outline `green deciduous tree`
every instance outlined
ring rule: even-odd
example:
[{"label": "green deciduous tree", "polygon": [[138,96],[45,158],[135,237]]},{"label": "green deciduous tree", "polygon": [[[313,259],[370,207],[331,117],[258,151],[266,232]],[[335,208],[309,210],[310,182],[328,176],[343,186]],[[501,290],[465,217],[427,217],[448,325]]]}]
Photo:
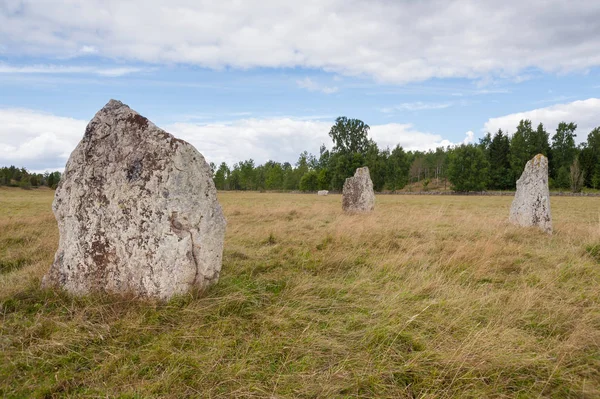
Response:
[{"label": "green deciduous tree", "polygon": [[342,189],[345,179],[351,176],[353,176],[357,168],[364,166],[364,156],[359,153],[348,153],[350,154],[333,153],[330,158],[330,168],[332,175],[331,184],[331,188],[338,191]]},{"label": "green deciduous tree", "polygon": [[314,170],[310,170],[304,174],[300,180],[299,186],[300,190],[304,192],[309,191],[317,191],[318,187],[318,173]]},{"label": "green deciduous tree", "polygon": [[255,167],[253,158],[245,161],[241,161],[239,164],[239,170],[240,186],[242,190],[249,190],[256,189],[255,184],[255,171],[254,169]]},{"label": "green deciduous tree", "polygon": [[[373,141],[368,138],[369,126],[362,121],[357,119],[349,119],[343,116],[337,118],[329,133],[334,145],[332,150],[327,157],[331,181],[330,187],[335,190],[341,190],[345,179],[353,175],[356,169],[366,165],[367,159],[372,163],[374,168],[379,168],[379,164],[376,150],[377,146]],[[322,159],[324,154],[322,151],[321,157]]]},{"label": "green deciduous tree", "polygon": [[219,166],[214,175],[213,179],[217,190],[223,190],[228,189],[227,182],[229,178],[230,170],[225,162],[222,162]]},{"label": "green deciduous tree", "polygon": [[334,125],[330,129],[329,135],[333,141],[334,145],[333,151],[342,154],[351,154],[356,153],[365,154],[369,147],[370,143],[368,138],[369,126],[359,119],[349,119],[344,116],[336,118]]},{"label": "green deciduous tree", "polygon": [[408,181],[408,176],[410,165],[408,157],[401,146],[397,145],[392,151],[388,157],[387,166],[386,177],[387,189],[394,191],[404,188]]},{"label": "green deciduous tree", "polygon": [[265,167],[266,179],[265,183],[267,190],[279,190],[283,189],[284,177],[284,172],[282,166],[279,162],[272,161],[268,161],[264,166]]},{"label": "green deciduous tree", "polygon": [[571,123],[561,122],[558,126],[556,132],[552,138],[550,165],[550,174],[554,179],[556,187],[563,188],[569,188],[570,184],[569,180],[570,168],[577,154],[577,148],[575,144],[575,132],[577,125],[571,121]]},{"label": "green deciduous tree", "polygon": [[465,146],[464,144],[450,151],[449,156],[448,176],[450,181],[456,191],[481,191],[485,189],[487,185],[489,173],[489,163],[482,149],[478,146],[470,144]]},{"label": "green deciduous tree", "polygon": [[365,160],[364,164],[369,168],[370,175],[373,183],[373,187],[375,191],[380,191],[384,188],[386,175],[386,164],[389,154],[389,150],[380,151],[375,142],[371,140],[369,148],[365,156]]}]

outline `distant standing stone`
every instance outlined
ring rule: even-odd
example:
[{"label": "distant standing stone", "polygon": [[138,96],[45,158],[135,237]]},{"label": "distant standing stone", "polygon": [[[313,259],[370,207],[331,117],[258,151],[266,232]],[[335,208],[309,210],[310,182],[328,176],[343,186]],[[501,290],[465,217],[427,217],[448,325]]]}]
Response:
[{"label": "distant standing stone", "polygon": [[328,194],[328,190],[321,190],[316,193],[320,196],[327,196]]},{"label": "distant standing stone", "polygon": [[343,188],[343,192],[342,207],[344,211],[352,213],[361,212],[371,212],[374,208],[375,198],[373,188],[373,184],[371,180],[368,167],[357,168],[354,176],[346,179]]},{"label": "distant standing stone", "polygon": [[517,190],[511,207],[509,220],[513,223],[523,226],[536,226],[548,234],[552,234],[552,222],[549,191],[548,184],[548,160],[543,154],[538,154],[534,158],[527,162],[523,173],[517,182]]},{"label": "distant standing stone", "polygon": [[59,245],[54,262],[41,284],[46,287],[58,287],[77,295],[95,292],[104,292],[162,299],[185,293],[192,289],[201,289],[218,280],[221,267],[226,221],[218,202],[210,168],[202,155],[191,145],[162,130],[121,102],[112,99],[88,124],[83,138],[70,156],[55,195],[53,211],[58,222],[60,236]]}]

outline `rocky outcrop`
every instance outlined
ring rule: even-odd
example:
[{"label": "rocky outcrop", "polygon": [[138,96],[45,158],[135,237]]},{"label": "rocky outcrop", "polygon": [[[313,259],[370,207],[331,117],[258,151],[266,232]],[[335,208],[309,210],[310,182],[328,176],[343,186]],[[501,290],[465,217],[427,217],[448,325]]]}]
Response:
[{"label": "rocky outcrop", "polygon": [[346,179],[343,186],[343,190],[342,207],[344,211],[351,213],[371,212],[374,208],[375,198],[373,188],[373,184],[371,180],[368,167],[357,168],[354,176]]},{"label": "rocky outcrop", "polygon": [[121,102],[112,99],[88,124],[83,138],[70,156],[55,195],[53,211],[58,222],[60,239],[54,262],[41,284],[46,287],[59,287],[75,294],[105,292],[163,299],[195,289],[201,289],[218,280],[221,267],[226,222],[218,202],[210,168],[201,154],[191,145],[162,130]]},{"label": "rocky outcrop", "polygon": [[550,198],[548,184],[548,160],[543,154],[538,154],[526,164],[524,171],[517,182],[517,190],[510,211],[509,220],[513,223],[526,227],[535,226],[547,233],[552,234],[552,221],[550,203]]},{"label": "rocky outcrop", "polygon": [[320,190],[316,193],[320,196],[327,196],[329,192],[328,190]]}]

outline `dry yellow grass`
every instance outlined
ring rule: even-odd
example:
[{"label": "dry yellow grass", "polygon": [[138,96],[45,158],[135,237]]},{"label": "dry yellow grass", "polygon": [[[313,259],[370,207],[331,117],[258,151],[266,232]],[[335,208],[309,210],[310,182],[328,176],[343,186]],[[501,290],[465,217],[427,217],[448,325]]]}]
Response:
[{"label": "dry yellow grass", "polygon": [[420,398],[545,397],[596,398],[600,396],[600,199],[552,197],[555,234],[547,236],[537,230],[518,228],[506,223],[511,197],[378,196],[374,214],[349,216],[341,213],[341,197],[291,194],[219,193],[228,222],[222,279],[206,293],[174,299],[166,304],[140,302],[98,295],[80,298],[38,289],[40,278],[51,263],[58,239],[56,226],[50,210],[52,191],[0,189],[0,372],[0,394],[7,397],[228,397],[311,398],[334,397]]}]

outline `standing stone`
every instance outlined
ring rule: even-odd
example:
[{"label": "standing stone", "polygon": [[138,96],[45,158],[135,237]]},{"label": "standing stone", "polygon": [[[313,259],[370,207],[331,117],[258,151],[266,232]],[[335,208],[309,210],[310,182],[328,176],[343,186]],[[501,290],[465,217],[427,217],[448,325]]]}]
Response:
[{"label": "standing stone", "polygon": [[60,239],[54,262],[41,284],[45,287],[57,287],[78,295],[94,292],[104,292],[162,299],[194,289],[202,289],[218,280],[221,267],[226,221],[218,202],[210,168],[204,158],[192,145],[165,132],[121,102],[112,99],[88,124],[83,138],[70,156],[55,195],[53,211],[58,222]]},{"label": "standing stone", "polygon": [[328,190],[320,190],[316,193],[320,196],[327,196],[328,194]]},{"label": "standing stone", "polygon": [[548,182],[548,160],[543,154],[538,154],[534,158],[527,162],[523,173],[517,182],[517,190],[511,207],[509,220],[513,223],[523,226],[536,226],[548,234],[552,234],[552,223]]},{"label": "standing stone", "polygon": [[343,192],[342,207],[344,211],[352,213],[361,212],[371,212],[374,208],[375,198],[373,188],[373,184],[371,180],[368,167],[357,168],[354,176],[346,179],[343,188]]}]

